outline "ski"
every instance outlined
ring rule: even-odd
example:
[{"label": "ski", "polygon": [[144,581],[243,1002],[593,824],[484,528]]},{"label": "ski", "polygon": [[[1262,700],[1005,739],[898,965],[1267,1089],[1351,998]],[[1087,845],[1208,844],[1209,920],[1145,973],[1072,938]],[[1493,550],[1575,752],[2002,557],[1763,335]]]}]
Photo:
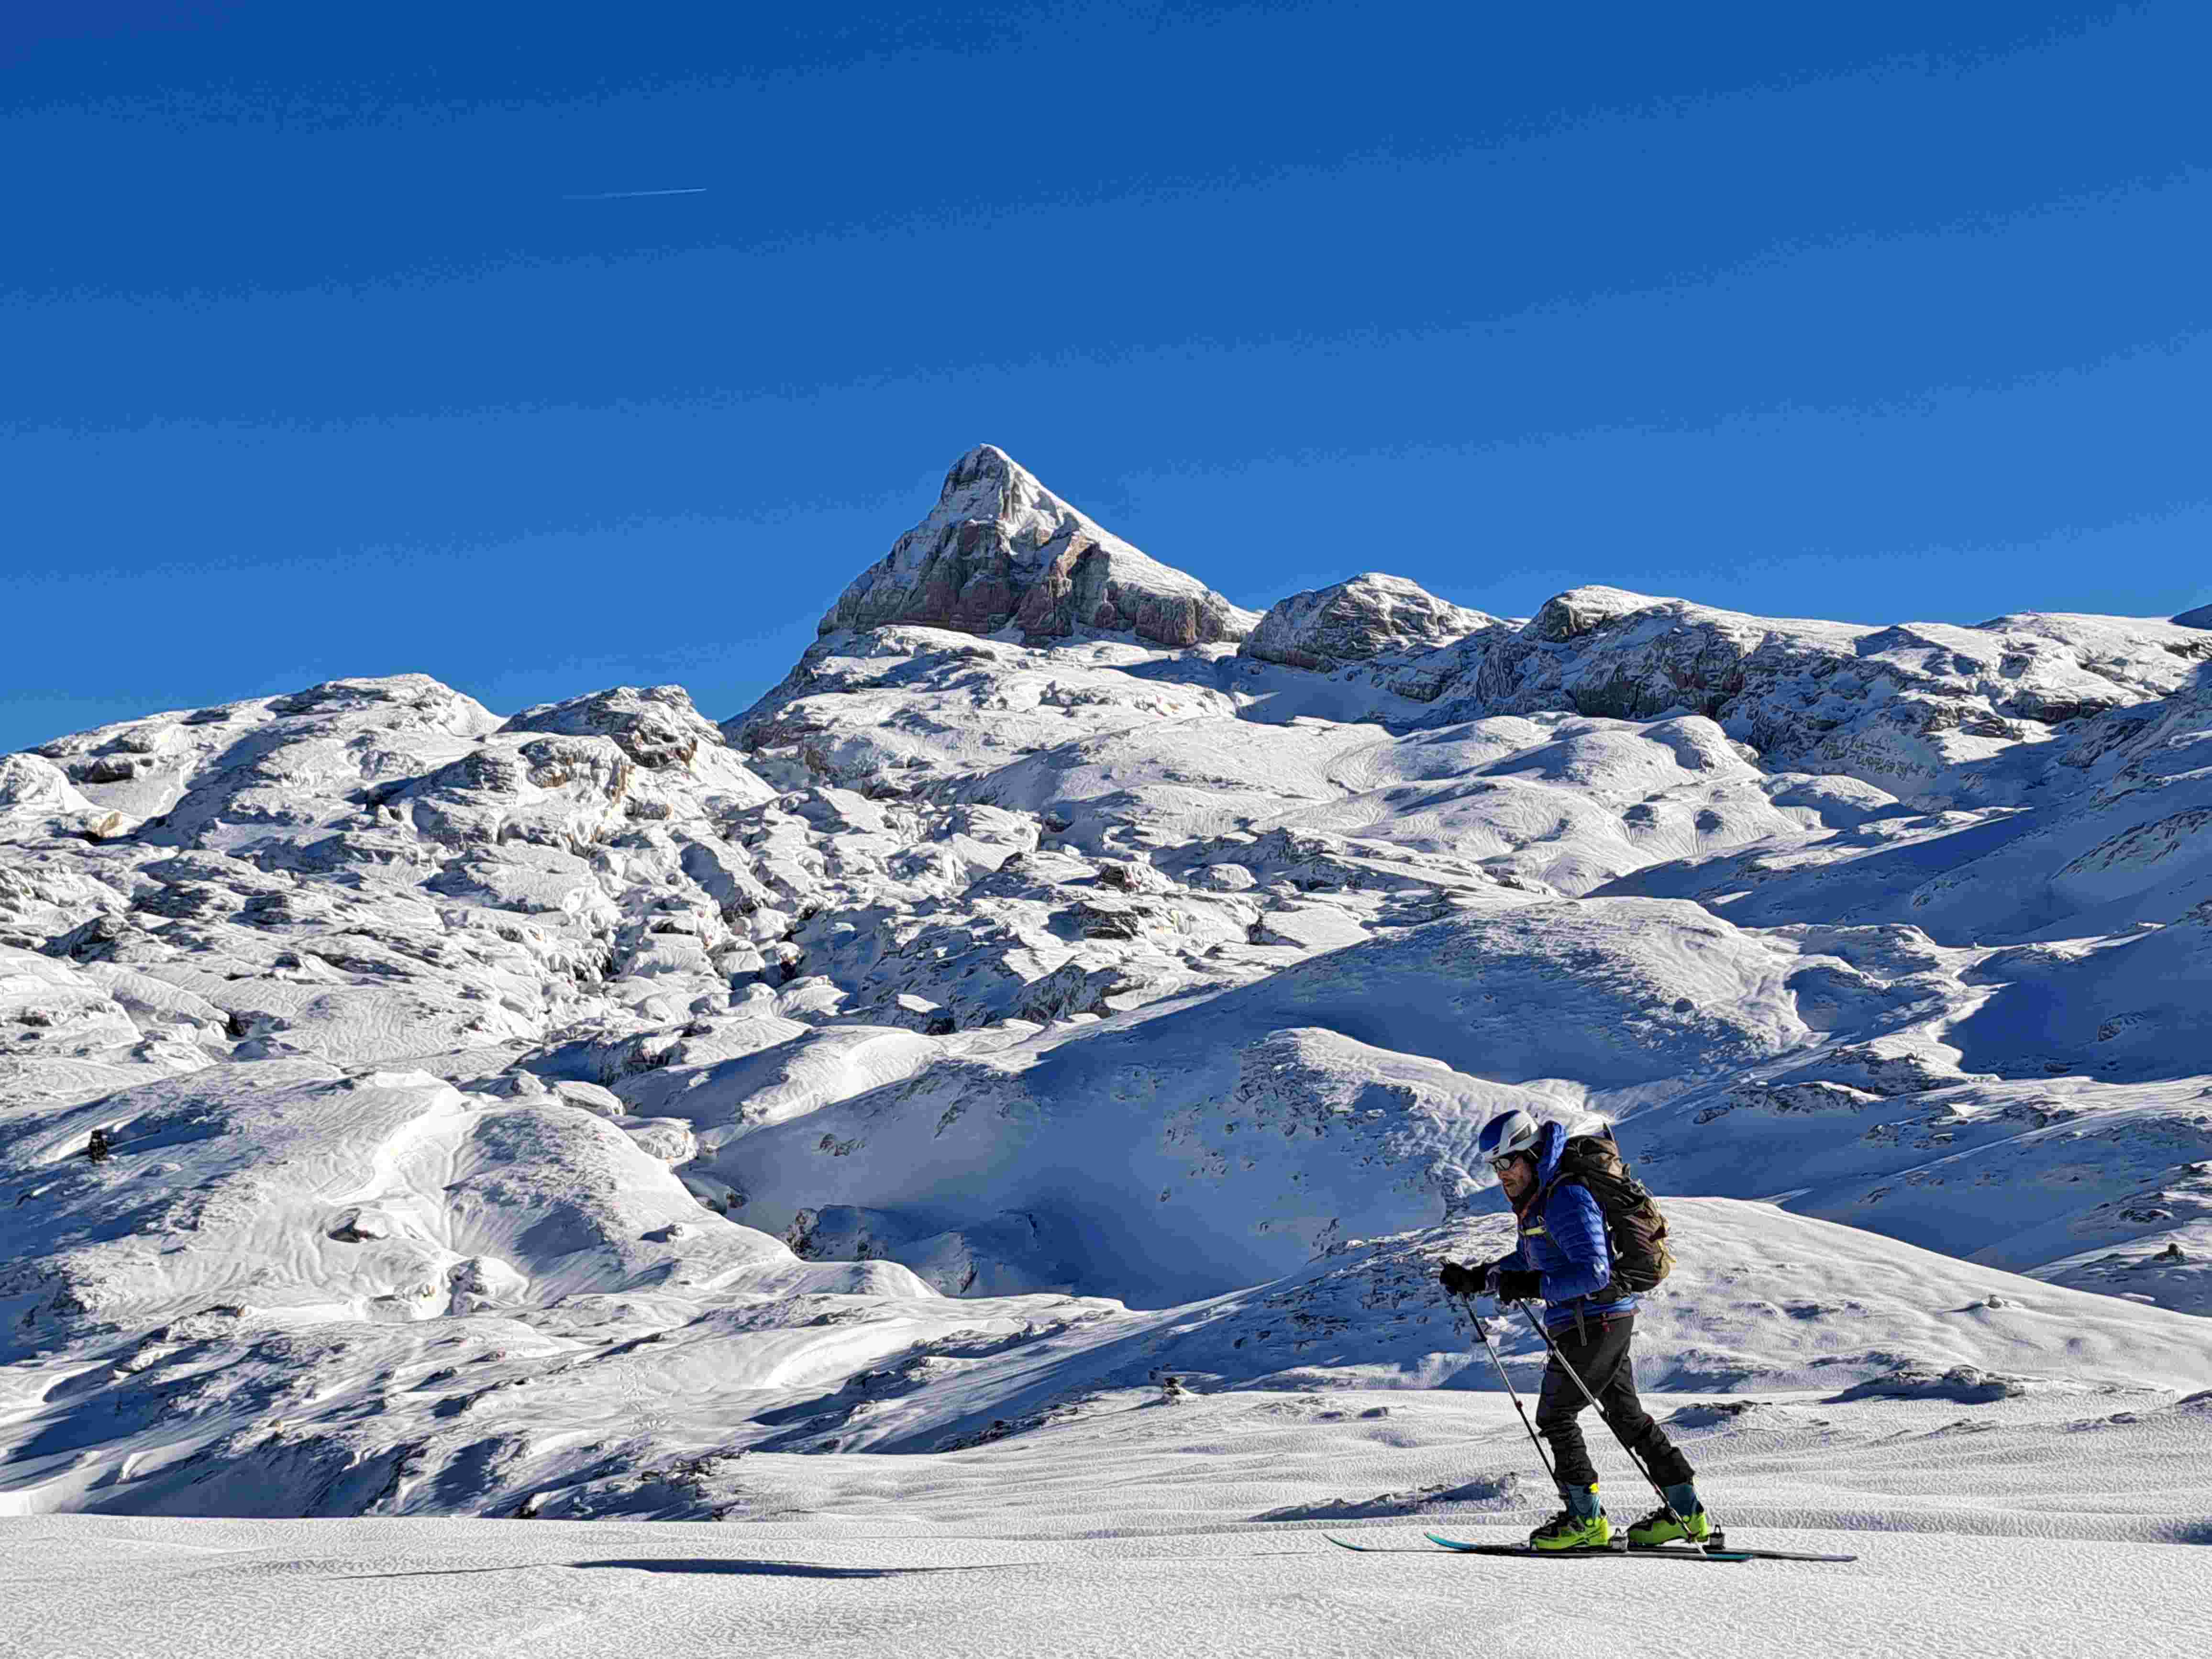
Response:
[{"label": "ski", "polygon": [[1352,1543],[1330,1534],[1323,1534],[1326,1540],[1341,1548],[1356,1553],[1404,1553],[1429,1554],[1434,1552],[1415,1547],[1400,1546],[1368,1546]]},{"label": "ski", "polygon": [[1736,1561],[1746,1558],[1734,1553],[1718,1553],[1709,1554],[1661,1549],[1634,1551],[1625,1546],[1583,1547],[1566,1549],[1540,1551],[1527,1544],[1486,1544],[1451,1539],[1431,1534],[1425,1534],[1435,1546],[1456,1553],[1537,1560],[1594,1559],[1626,1559],[1656,1557],[1696,1561]]},{"label": "ski", "polygon": [[1697,1561],[1770,1559],[1841,1564],[1856,1561],[1857,1556],[1732,1547],[1718,1534],[1704,1552],[1686,1547],[1667,1545],[1641,1547],[1626,1545],[1585,1547],[1557,1551],[1538,1551],[1528,1545],[1485,1544],[1424,1534],[1433,1544],[1457,1553],[1533,1559],[1607,1557],[1623,1559],[1667,1559]]},{"label": "ski", "polygon": [[[1739,1559],[1790,1560],[1832,1563],[1849,1563],[1857,1560],[1857,1555],[1768,1550],[1752,1547],[1739,1547],[1729,1545],[1724,1529],[1715,1529],[1705,1542],[1706,1552]],[[1670,1544],[1648,1547],[1626,1546],[1632,1555],[1697,1554],[1695,1548],[1684,1545]]]},{"label": "ski", "polygon": [[[1708,1547],[1715,1555],[1731,1559],[1765,1559],[1842,1564],[1855,1562],[1859,1559],[1856,1554],[1781,1551],[1714,1545]],[[1643,1557],[1679,1555],[1695,1558],[1696,1551],[1673,1546],[1638,1547],[1631,1546],[1628,1552],[1632,1556]]]}]

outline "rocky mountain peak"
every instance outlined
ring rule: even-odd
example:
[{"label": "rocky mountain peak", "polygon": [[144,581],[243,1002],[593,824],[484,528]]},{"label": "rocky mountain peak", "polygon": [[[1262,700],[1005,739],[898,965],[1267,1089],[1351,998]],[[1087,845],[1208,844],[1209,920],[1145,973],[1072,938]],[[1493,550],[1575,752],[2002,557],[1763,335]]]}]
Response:
[{"label": "rocky mountain peak", "polygon": [[979,444],[960,457],[946,473],[936,510],[958,520],[1015,520],[1051,510],[1071,511],[1012,457],[994,445]]},{"label": "rocky mountain peak", "polygon": [[1000,448],[981,444],[961,457],[948,473],[936,507],[848,587],[818,626],[823,634],[909,623],[988,635],[1012,627],[1031,641],[1066,637],[1083,629],[1127,635],[1173,647],[1242,639],[1257,623],[1258,616],[1234,605],[1188,574],[1158,563],[1059,498]]},{"label": "rocky mountain peak", "polygon": [[1290,596],[1270,608],[1241,648],[1243,654],[1295,667],[1328,672],[1346,663],[1436,649],[1493,623],[1496,618],[1445,602],[1404,578],[1369,571],[1328,586]]},{"label": "rocky mountain peak", "polygon": [[1604,585],[1588,585],[1561,592],[1546,602],[1522,629],[1524,638],[1559,644],[1589,633],[1620,617],[1665,605],[1671,601]]}]

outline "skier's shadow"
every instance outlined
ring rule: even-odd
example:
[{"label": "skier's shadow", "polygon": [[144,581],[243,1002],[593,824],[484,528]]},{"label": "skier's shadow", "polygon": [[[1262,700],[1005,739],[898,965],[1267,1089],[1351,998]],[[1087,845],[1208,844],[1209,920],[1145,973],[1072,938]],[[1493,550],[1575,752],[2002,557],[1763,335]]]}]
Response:
[{"label": "skier's shadow", "polygon": [[1000,1562],[896,1567],[839,1566],[794,1561],[708,1558],[664,1558],[530,1562],[501,1565],[438,1569],[408,1572],[341,1575],[351,1578],[444,1576],[562,1568],[568,1569],[609,1568],[659,1572],[836,1579],[864,1579],[939,1573],[996,1570],[1042,1565],[1036,1562]]},{"label": "skier's shadow", "polygon": [[659,1572],[830,1578],[877,1578],[961,1569],[937,1567],[884,1567],[842,1566],[788,1561],[705,1558],[662,1559],[585,1560],[561,1564],[574,1568],[614,1568]]}]

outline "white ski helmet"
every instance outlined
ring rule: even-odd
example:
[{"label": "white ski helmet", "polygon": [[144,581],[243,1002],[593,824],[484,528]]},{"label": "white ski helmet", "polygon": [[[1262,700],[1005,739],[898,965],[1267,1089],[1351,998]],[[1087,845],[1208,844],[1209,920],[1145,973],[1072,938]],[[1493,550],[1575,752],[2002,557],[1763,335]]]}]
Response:
[{"label": "white ski helmet", "polygon": [[1540,1133],[1540,1125],[1526,1112],[1515,1108],[1492,1118],[1480,1130],[1478,1146],[1482,1158],[1494,1164],[1499,1159],[1518,1154],[1533,1154]]}]

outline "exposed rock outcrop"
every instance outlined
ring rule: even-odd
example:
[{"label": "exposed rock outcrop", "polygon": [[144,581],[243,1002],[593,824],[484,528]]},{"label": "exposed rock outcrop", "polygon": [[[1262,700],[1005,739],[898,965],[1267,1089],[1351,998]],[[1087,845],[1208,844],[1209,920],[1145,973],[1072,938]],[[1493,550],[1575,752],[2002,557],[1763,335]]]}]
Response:
[{"label": "exposed rock outcrop", "polygon": [[2013,787],[1995,777],[1960,772],[2059,726],[2173,694],[2197,672],[2195,631],[2153,620],[2024,612],[1966,627],[1918,622],[1881,628],[1821,621],[1763,617],[1607,587],[1581,587],[1553,597],[1522,628],[1487,627],[1413,663],[1393,683],[1403,694],[1437,703],[1437,720],[1565,710],[1597,717],[1642,720],[1686,713],[1707,716],[1770,760],[1797,769],[1860,778],[1910,799],[1948,795],[1968,777],[1984,805],[2001,804],[1990,792]]},{"label": "exposed rock outcrop", "polygon": [[1155,644],[1175,647],[1242,639],[1259,620],[1185,574],[1160,564],[1059,499],[1000,450],[985,444],[963,455],[949,473],[935,509],[849,586],[819,625],[823,634],[907,623],[987,635],[1012,626],[1030,640],[1061,639],[1085,629],[1130,634]]},{"label": "exposed rock outcrop", "polygon": [[1521,630],[1524,638],[1561,644],[1590,633],[1622,617],[1668,605],[1670,601],[1602,585],[1590,585],[1566,591],[1547,601]]},{"label": "exposed rock outcrop", "polygon": [[1447,645],[1495,622],[1493,617],[1443,601],[1405,579],[1378,573],[1365,573],[1330,586],[1295,594],[1273,605],[1240,647],[1243,655],[1321,672],[1382,656],[1424,652]]},{"label": "exposed rock outcrop", "polygon": [[638,765],[656,769],[690,763],[701,746],[721,746],[722,738],[717,727],[696,711],[688,693],[680,686],[665,685],[640,689],[623,685],[555,703],[538,705],[513,716],[501,729],[507,732],[539,732],[611,738]]}]

